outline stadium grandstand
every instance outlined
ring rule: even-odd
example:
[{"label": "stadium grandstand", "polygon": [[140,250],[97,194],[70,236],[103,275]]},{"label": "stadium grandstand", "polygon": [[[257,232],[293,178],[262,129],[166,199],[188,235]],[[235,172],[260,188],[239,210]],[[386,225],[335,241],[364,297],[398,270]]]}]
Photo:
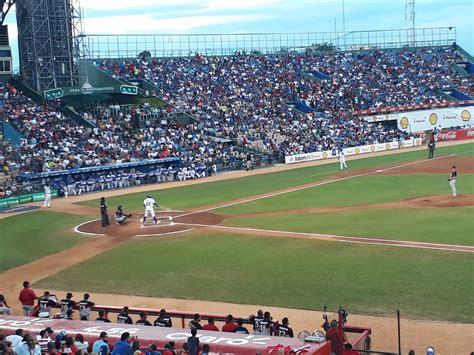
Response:
[{"label": "stadium grandstand", "polygon": [[[0,167],[0,209],[8,209],[16,205],[44,200],[50,185],[55,199],[132,187],[202,179],[239,170],[251,170],[292,163],[412,147],[437,140],[438,134],[457,131],[472,135],[471,111],[474,104],[474,58],[456,42],[455,27],[297,34],[154,35],[127,36],[82,33],[81,11],[77,0],[4,0],[0,36]],[[195,329],[209,353],[278,354],[300,353],[349,355],[371,353],[371,326],[350,324],[342,306],[332,314],[333,322],[325,316],[316,330],[291,329],[287,319],[274,319],[260,310],[254,316],[180,311],[65,301],[46,294],[22,315],[12,315],[6,299],[0,298],[0,354],[74,353],[125,354],[195,354]],[[19,72],[15,73],[5,17],[15,3],[16,9],[19,49]],[[40,24],[38,18],[50,19],[50,25]],[[227,326],[233,330],[226,334],[221,328]],[[395,354],[381,351],[372,351],[376,354]]]}]

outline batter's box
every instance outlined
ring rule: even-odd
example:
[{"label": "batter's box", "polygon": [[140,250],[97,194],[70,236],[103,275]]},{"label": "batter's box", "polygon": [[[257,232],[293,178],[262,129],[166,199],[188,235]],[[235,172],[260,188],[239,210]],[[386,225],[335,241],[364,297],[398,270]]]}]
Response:
[{"label": "batter's box", "polygon": [[144,223],[143,224],[142,220],[140,221],[141,227],[160,226],[167,226],[174,225],[173,218],[172,216],[158,216],[157,214],[156,218],[157,222],[150,218]]}]

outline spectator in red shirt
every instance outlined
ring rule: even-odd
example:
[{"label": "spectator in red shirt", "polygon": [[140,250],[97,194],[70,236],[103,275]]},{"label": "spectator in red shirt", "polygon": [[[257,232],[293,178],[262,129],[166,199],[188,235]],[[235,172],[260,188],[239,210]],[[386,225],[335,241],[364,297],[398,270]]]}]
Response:
[{"label": "spectator in red shirt", "polygon": [[209,318],[208,320],[208,324],[203,325],[202,330],[211,331],[219,331],[218,327],[215,325],[215,321],[214,318]]},{"label": "spectator in red shirt", "polygon": [[344,335],[342,331],[343,330],[338,327],[338,323],[335,319],[330,322],[330,327],[327,332],[326,336],[326,340],[331,341],[332,348],[332,352],[336,355],[341,355],[343,354],[344,344]]},{"label": "spectator in red shirt", "polygon": [[34,309],[35,300],[38,299],[38,298],[34,291],[30,288],[30,284],[27,280],[23,282],[23,287],[24,287],[21,291],[19,295],[19,299],[22,304],[23,312],[25,316],[30,316],[32,313]]},{"label": "spectator in red shirt", "polygon": [[233,316],[229,314],[227,317],[226,324],[223,326],[222,331],[225,332],[229,332],[233,333],[238,326],[237,324],[233,322]]}]

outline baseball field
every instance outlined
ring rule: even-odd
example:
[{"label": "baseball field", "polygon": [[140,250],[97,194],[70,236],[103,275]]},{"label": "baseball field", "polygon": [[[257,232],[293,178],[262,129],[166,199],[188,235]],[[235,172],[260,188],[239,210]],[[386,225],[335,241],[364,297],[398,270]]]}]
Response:
[{"label": "baseball field", "polygon": [[[474,143],[438,147],[435,159],[426,160],[426,148],[348,159],[349,170],[339,171],[339,163],[329,161],[223,175],[198,181],[145,186],[53,201],[53,208],[12,216],[1,215],[0,283],[13,304],[23,279],[32,281],[36,290],[50,289],[56,292],[90,292],[103,303],[116,305],[164,307],[192,311],[254,312],[258,306],[272,307],[277,317],[288,316],[295,330],[320,327],[319,311],[326,304],[330,310],[342,304],[351,312],[375,315],[400,310],[403,316],[419,320],[436,328],[443,324],[462,323],[461,332],[472,345],[474,325]],[[126,225],[102,228],[98,219],[98,197],[106,196],[111,216],[118,204],[133,215]],[[161,205],[160,216],[162,223],[141,225],[142,202],[148,192]],[[421,348],[420,337],[430,337],[422,326],[418,336],[413,329],[405,338],[404,348]],[[453,199],[447,179],[453,164],[458,170],[457,188],[459,196]],[[377,317],[359,318],[377,324]],[[384,342],[380,337],[377,344],[382,348]],[[433,334],[434,341],[444,341]]]}]

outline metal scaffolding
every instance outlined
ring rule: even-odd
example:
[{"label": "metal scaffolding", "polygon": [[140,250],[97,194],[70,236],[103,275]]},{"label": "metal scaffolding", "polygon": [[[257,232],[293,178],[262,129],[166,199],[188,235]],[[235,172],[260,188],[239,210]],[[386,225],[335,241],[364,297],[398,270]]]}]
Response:
[{"label": "metal scaffolding", "polygon": [[18,36],[20,60],[20,73],[23,80],[36,90],[41,91],[61,87],[79,85],[79,73],[77,63],[80,58],[84,56],[83,50],[82,17],[78,0],[17,0],[16,5],[16,12],[18,28]]}]

